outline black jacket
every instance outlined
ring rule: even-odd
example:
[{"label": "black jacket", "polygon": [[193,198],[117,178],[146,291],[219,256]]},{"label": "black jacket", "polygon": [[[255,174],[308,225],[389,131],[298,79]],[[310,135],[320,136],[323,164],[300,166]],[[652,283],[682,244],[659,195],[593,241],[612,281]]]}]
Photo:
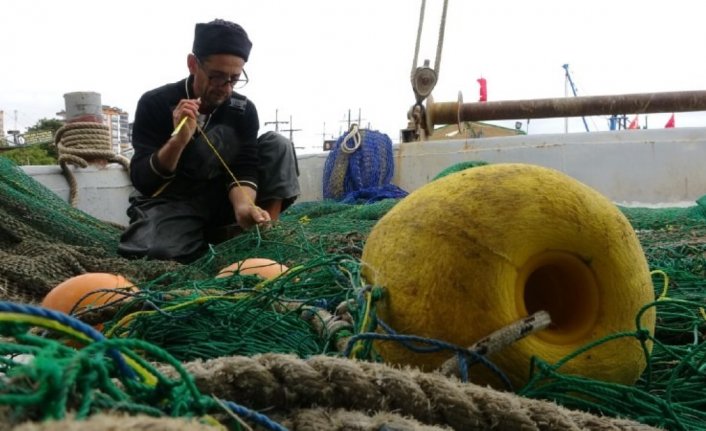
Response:
[{"label": "black jacket", "polygon": [[[191,85],[191,78],[168,84],[145,93],[138,102],[132,133],[132,144],[135,151],[130,164],[130,177],[135,188],[145,196],[151,196],[158,192],[161,197],[189,197],[202,193],[204,188],[221,187],[225,192],[234,180],[198,130],[183,152],[173,175],[165,175],[152,160],[153,154],[168,141],[173,130],[172,111],[180,100],[188,97],[186,85]],[[216,109],[203,127],[208,139],[240,183],[257,190],[258,161],[257,142],[259,119],[255,105],[244,96],[233,92],[230,99]],[[194,93],[189,86],[189,93]]]}]

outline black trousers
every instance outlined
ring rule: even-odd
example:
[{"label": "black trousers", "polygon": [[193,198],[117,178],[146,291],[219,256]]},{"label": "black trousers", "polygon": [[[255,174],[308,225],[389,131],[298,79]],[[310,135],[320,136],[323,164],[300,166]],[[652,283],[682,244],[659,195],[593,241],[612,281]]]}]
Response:
[{"label": "black trousers", "polygon": [[[118,252],[121,256],[132,258],[142,258],[178,261],[184,263],[190,263],[203,255],[208,249],[209,244],[228,237],[229,232],[237,231],[232,205],[223,186],[214,187],[207,184],[202,187],[184,194],[168,193],[163,196],[149,197],[134,193],[130,198],[130,205],[127,212],[131,222],[121,236]],[[296,156],[292,143],[281,135],[271,132],[267,132],[258,138],[259,156],[260,160],[257,199],[258,203],[276,199],[283,200],[283,210],[294,202],[300,193]]]}]

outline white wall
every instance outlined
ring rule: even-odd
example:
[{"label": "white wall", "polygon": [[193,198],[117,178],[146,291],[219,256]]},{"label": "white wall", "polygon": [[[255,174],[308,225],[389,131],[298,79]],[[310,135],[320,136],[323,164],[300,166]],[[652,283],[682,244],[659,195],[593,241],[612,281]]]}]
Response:
[{"label": "white wall", "polygon": [[[532,163],[557,169],[593,187],[615,202],[623,204],[681,204],[695,200],[706,193],[706,128],[664,129],[521,136],[395,144],[395,183],[407,191],[412,191],[425,184],[445,168],[462,161],[483,160],[491,163],[510,162]],[[131,188],[127,174],[118,164],[101,169],[95,167],[73,169],[80,187],[77,207],[99,218],[123,224],[127,223],[126,208]],[[323,168],[328,154],[323,152],[299,156],[300,180],[302,194],[299,201],[321,200]],[[69,187],[58,166],[30,166],[23,169],[64,199],[68,200]]]}]

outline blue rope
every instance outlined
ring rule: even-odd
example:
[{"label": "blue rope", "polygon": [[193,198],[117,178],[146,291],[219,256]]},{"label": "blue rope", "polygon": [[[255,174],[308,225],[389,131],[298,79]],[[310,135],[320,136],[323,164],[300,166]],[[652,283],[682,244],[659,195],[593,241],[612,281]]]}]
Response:
[{"label": "blue rope", "polygon": [[366,188],[350,192],[344,196],[340,202],[350,204],[368,204],[380,201],[386,199],[399,199],[408,195],[408,193],[394,184],[387,184],[385,185]]},{"label": "blue rope", "polygon": [[[408,335],[398,334],[382,321],[378,318],[378,323],[388,334],[376,333],[362,333],[354,335],[349,339],[343,354],[344,357],[349,357],[353,347],[358,340],[387,340],[396,341],[413,352],[420,353],[432,353],[447,350],[455,353],[458,361],[461,372],[461,380],[468,383],[468,367],[476,363],[480,363],[487,368],[500,379],[509,391],[513,391],[512,384],[507,376],[494,364],[484,356],[476,352],[471,351],[466,348],[440,340],[412,335]],[[415,345],[411,343],[418,343],[427,344],[427,347]],[[473,358],[469,364],[468,357]]]},{"label": "blue rope", "polygon": [[[20,304],[0,301],[0,312],[8,312],[35,316],[50,319],[58,322],[86,335],[96,341],[103,341],[108,340],[103,334],[91,326],[73,317],[60,312],[36,306],[25,304]],[[269,430],[280,431],[287,431],[285,428],[270,419],[266,416],[230,401],[220,400],[230,409],[238,415],[251,420]],[[115,349],[112,348],[108,350],[109,355],[116,361],[121,372],[126,376],[130,378],[134,378],[136,373],[129,367],[120,353]]]},{"label": "blue rope", "polygon": [[[103,334],[91,326],[75,318],[64,313],[37,306],[7,302],[0,302],[0,312],[9,312],[36,316],[53,320],[71,328],[86,335],[95,341],[102,341],[107,339]],[[120,372],[127,377],[131,379],[136,377],[134,371],[129,367],[120,353],[116,349],[111,349],[107,352],[115,361]]]},{"label": "blue rope", "polygon": [[287,431],[287,428],[273,421],[268,417],[257,412],[239,405],[231,401],[219,400],[223,403],[236,414],[253,421],[269,430],[278,431]]}]

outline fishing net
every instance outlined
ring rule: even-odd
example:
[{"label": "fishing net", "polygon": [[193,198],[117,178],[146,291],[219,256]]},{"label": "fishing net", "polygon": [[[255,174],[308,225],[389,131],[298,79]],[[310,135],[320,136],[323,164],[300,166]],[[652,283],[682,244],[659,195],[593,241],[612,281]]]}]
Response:
[{"label": "fishing net", "polygon": [[[383,368],[370,340],[360,336],[376,331],[375,305],[385,292],[382,286],[369,286],[361,276],[361,254],[368,232],[399,200],[381,199],[369,204],[349,204],[330,200],[294,204],[272,228],[249,231],[214,247],[194,264],[124,259],[115,254],[121,229],[72,208],[6,159],[0,158],[0,286],[5,302],[0,302],[0,411],[6,424],[62,418],[85,419],[105,413],[187,418],[199,426],[222,424],[237,430],[242,420],[269,429],[297,428],[296,424],[331,419],[348,410],[348,419],[369,424],[405,424],[396,429],[484,429],[504,420],[483,410],[478,387],[418,371]],[[644,308],[657,308],[657,325],[647,369],[636,385],[626,386],[561,374],[560,364],[543,363],[540,353],[533,364],[533,376],[513,400],[502,399],[505,424],[566,423],[565,429],[598,427],[600,418],[624,418],[601,426],[607,429],[706,429],[706,379],[705,244],[706,214],[703,199],[686,208],[620,208],[634,226],[651,267],[657,300]],[[69,316],[35,307],[52,287],[69,277],[87,272],[121,273],[138,285],[139,291],[125,292],[120,303],[86,309]],[[221,268],[249,257],[270,258],[288,266],[290,270],[272,280],[236,273],[229,277],[215,278]],[[634,337],[644,342],[651,336],[638,328],[633,332],[616,334],[595,344],[617,337]],[[390,412],[403,412],[405,417],[374,417],[370,411],[384,411],[387,405]],[[538,402],[552,419],[539,419],[539,404],[520,408],[518,403]],[[589,416],[576,423],[560,405]],[[420,406],[433,406],[434,412],[407,405],[418,393]],[[403,395],[396,405],[387,385],[394,385]],[[76,349],[66,344],[69,339],[86,347]],[[484,389],[482,397],[500,397]],[[256,410],[270,406],[263,414]]]},{"label": "fishing net", "polygon": [[336,142],[329,153],[323,169],[323,198],[348,203],[369,203],[388,198],[402,198],[408,193],[391,183],[394,172],[394,163],[391,139],[385,134],[377,131],[364,129],[359,130],[357,125],[353,125],[349,133],[341,136]]},{"label": "fishing net", "polygon": [[445,176],[467,169],[480,166],[487,165],[488,163],[484,161],[469,161],[465,162],[462,162],[454,164],[444,169],[436,175],[433,179],[434,180],[445,177]]}]

